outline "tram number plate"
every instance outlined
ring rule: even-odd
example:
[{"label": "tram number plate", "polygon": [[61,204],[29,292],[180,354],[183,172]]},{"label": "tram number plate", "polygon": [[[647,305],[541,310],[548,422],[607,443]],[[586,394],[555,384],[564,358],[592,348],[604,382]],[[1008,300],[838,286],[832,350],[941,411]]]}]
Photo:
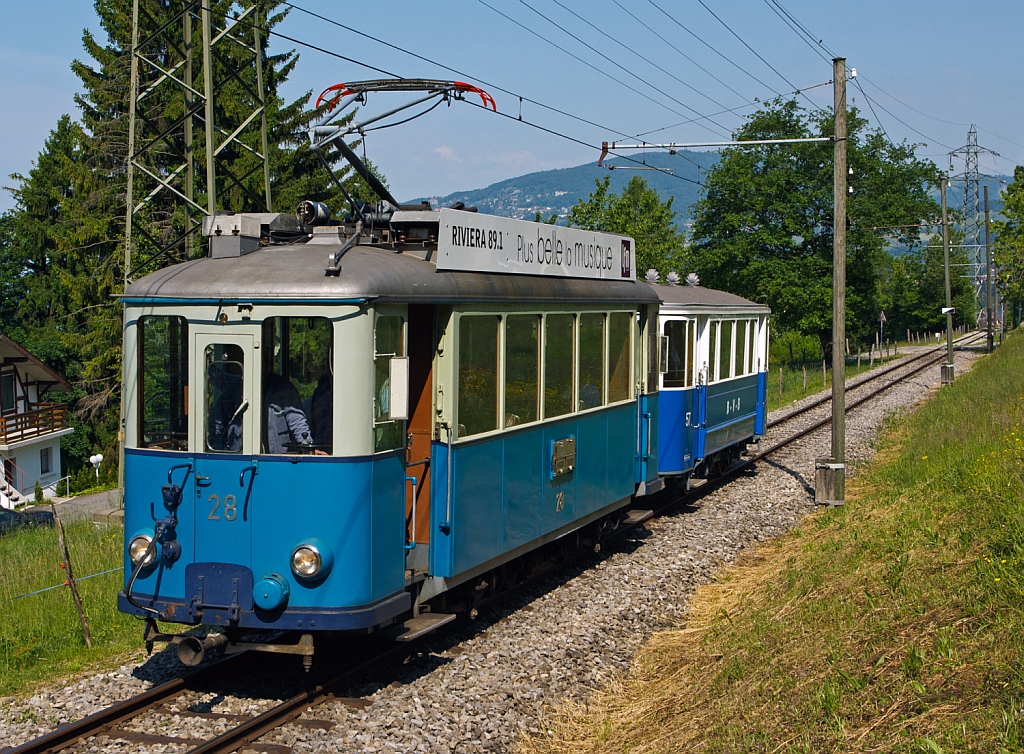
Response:
[{"label": "tram number plate", "polygon": [[218,494],[211,494],[207,501],[211,506],[208,516],[208,520],[221,520],[234,521],[237,516],[237,498],[233,495],[226,495],[222,502]]},{"label": "tram number plate", "polygon": [[551,446],[551,478],[573,472],[574,472],[576,456],[576,445],[574,435],[561,440],[552,441]]}]

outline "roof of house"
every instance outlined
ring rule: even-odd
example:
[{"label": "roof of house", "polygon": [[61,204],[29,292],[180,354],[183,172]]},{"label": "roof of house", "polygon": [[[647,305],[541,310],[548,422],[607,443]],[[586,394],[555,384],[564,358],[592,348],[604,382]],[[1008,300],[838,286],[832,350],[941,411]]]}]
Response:
[{"label": "roof of house", "polygon": [[72,391],[72,386],[66,379],[29,352],[23,347],[5,334],[0,333],[0,358],[3,364],[14,363],[21,372],[28,376],[30,380],[53,389],[64,391]]}]

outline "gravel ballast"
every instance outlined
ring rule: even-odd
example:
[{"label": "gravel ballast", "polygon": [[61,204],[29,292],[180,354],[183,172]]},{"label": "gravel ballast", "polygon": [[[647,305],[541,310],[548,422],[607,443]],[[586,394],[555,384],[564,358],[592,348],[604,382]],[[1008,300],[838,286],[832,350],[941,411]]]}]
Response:
[{"label": "gravel ballast", "polygon": [[[677,626],[685,616],[689,596],[717,570],[759,542],[785,532],[813,509],[814,458],[829,453],[830,434],[827,426],[778,453],[729,484],[709,492],[673,514],[651,520],[633,536],[613,543],[607,550],[568,567],[508,605],[485,610],[473,621],[424,645],[419,656],[377,684],[347,690],[370,703],[362,709],[335,699],[305,712],[302,718],[335,721],[333,729],[298,723],[284,726],[260,740],[305,752],[510,751],[523,731],[540,732],[545,708],[567,699],[582,699],[628,668],[635,651],[653,632]],[[0,701],[0,743],[16,745],[185,672],[170,652],[161,652],[143,664],[94,675],[63,687],[44,690],[28,699]],[[158,713],[149,713],[125,726],[130,731],[191,738],[210,738],[226,725],[213,718],[180,716],[185,708],[223,714],[253,714],[267,709],[282,692],[269,679],[267,689],[247,689],[245,696],[198,694]],[[939,367],[937,363],[846,415],[848,476],[871,457],[877,432],[887,416],[910,409],[939,386]],[[72,749],[83,752],[180,752],[187,748],[168,744],[141,744],[98,737]],[[796,420],[768,432],[762,448],[793,432]],[[955,366],[958,377],[970,368],[976,355],[958,351]],[[829,415],[828,403],[811,412],[818,418]],[[858,390],[851,390],[847,402],[857,399]]]}]

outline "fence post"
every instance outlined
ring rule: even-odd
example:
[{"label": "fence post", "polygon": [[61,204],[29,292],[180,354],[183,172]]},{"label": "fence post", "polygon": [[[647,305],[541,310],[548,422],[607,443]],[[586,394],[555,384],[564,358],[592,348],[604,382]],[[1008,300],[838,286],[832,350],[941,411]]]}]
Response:
[{"label": "fence post", "polygon": [[807,395],[807,372],[806,365],[803,365],[802,369],[803,371],[803,395]]},{"label": "fence post", "polygon": [[67,576],[66,586],[69,586],[74,604],[79,617],[86,646],[91,649],[91,640],[87,617],[84,608],[73,573],[72,565],[62,522],[57,513],[55,505],[51,503],[51,509],[53,513],[55,526]]},{"label": "fence post", "polygon": [[822,361],[823,383],[823,388],[828,386],[827,385],[826,359]]},{"label": "fence post", "polygon": [[783,369],[780,365],[779,372],[779,383],[778,387],[779,401],[781,407],[783,392]]}]

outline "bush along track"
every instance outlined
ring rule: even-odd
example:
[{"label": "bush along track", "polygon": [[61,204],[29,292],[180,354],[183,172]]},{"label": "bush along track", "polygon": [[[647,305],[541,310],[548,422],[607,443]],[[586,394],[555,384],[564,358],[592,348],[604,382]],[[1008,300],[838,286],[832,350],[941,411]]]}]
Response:
[{"label": "bush along track", "polygon": [[546,735],[525,741],[525,749],[550,752],[589,751],[819,752],[824,751],[989,752],[1024,750],[1024,622],[1020,613],[1024,600],[1024,337],[1016,336],[916,412],[890,422],[874,462],[849,483],[846,507],[819,511],[791,533],[766,543],[696,593],[684,628],[656,634],[636,657],[631,673],[583,705],[557,710],[546,719]]}]

